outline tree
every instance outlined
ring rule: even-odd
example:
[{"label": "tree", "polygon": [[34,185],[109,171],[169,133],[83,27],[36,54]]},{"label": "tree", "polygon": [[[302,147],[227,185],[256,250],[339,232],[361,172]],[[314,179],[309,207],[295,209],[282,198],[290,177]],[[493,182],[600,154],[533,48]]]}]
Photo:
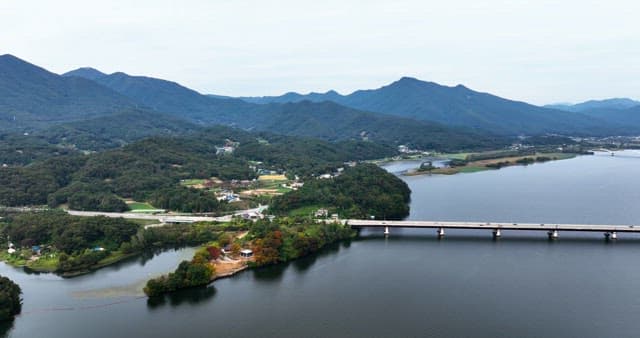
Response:
[{"label": "tree", "polygon": [[206,249],[209,253],[211,259],[215,259],[214,260],[219,258],[221,254],[221,251],[219,247],[215,245],[211,245],[213,246],[208,246]]},{"label": "tree", "polygon": [[0,321],[12,320],[15,316],[21,312],[22,300],[20,296],[22,292],[20,287],[7,277],[0,276]]}]

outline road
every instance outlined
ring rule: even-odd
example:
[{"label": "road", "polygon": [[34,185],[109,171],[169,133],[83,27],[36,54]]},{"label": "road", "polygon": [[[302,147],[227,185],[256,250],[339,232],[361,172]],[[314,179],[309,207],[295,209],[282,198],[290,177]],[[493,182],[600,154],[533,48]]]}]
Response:
[{"label": "road", "polygon": [[230,215],[218,217],[197,216],[187,215],[159,214],[140,213],[130,212],[123,213],[109,212],[82,211],[66,210],[67,213],[74,216],[93,217],[98,216],[102,216],[114,218],[137,219],[152,220],[156,220],[162,223],[171,222],[182,223],[205,222],[230,222],[233,216],[256,212],[261,213],[269,207],[267,206],[259,206],[261,207],[244,210],[239,210]]}]

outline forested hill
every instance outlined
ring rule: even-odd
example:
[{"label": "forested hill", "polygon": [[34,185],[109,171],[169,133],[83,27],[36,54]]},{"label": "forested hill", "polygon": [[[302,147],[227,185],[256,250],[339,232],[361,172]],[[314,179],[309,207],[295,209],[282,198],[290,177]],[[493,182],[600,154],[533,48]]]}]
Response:
[{"label": "forested hill", "polygon": [[548,105],[544,107],[562,110],[576,112],[581,112],[599,110],[623,110],[635,107],[640,106],[640,101],[636,101],[628,98],[611,98],[613,99],[595,100],[591,100],[583,102],[576,104],[560,104]]},{"label": "forested hill", "polygon": [[0,60],[0,130],[16,130],[22,128],[45,126],[55,123],[90,118],[117,111],[124,108],[133,107],[138,105],[130,99],[92,81],[77,77],[62,77],[10,55],[1,55]]},{"label": "forested hill", "polygon": [[577,112],[601,120],[606,121],[610,124],[615,125],[620,134],[636,134],[640,133],[640,102],[626,98],[612,98],[614,99],[596,100],[592,100],[572,105],[566,104],[551,105],[548,107],[553,107],[562,110]]},{"label": "forested hill", "polygon": [[[332,143],[311,139],[267,134],[256,134],[225,127],[215,127],[189,137],[155,137],[136,142],[119,149],[88,155],[75,155],[61,156],[24,167],[0,168],[0,205],[16,206],[48,204],[54,206],[72,201],[95,209],[114,211],[123,207],[119,198],[134,198],[138,200],[161,199],[165,196],[180,196],[181,201],[197,208],[189,211],[204,211],[216,208],[217,202],[212,194],[204,195],[179,186],[180,179],[219,177],[224,180],[256,178],[257,173],[250,166],[250,161],[260,161],[265,169],[283,171],[303,177],[325,173],[342,165],[346,161],[385,157],[395,153],[394,148],[378,145],[371,142],[357,142],[351,141]],[[230,141],[239,144],[232,154],[217,154],[217,148]]]},{"label": "forested hill", "polygon": [[345,170],[343,174],[333,179],[313,180],[307,183],[300,189],[275,198],[270,208],[273,213],[287,214],[293,210],[305,208],[309,209],[328,208],[329,213],[338,213],[341,217],[352,218],[368,218],[372,216],[378,219],[403,219],[409,215],[409,206],[411,191],[406,183],[397,177],[389,178],[389,173],[383,169],[372,164],[364,164]]},{"label": "forested hill", "polygon": [[144,136],[162,134],[176,134],[193,129],[193,125],[206,126],[219,124],[233,126],[247,130],[268,131],[289,135],[315,137],[332,141],[367,139],[374,142],[392,145],[407,144],[415,148],[443,150],[462,150],[498,147],[511,143],[508,139],[462,129],[450,128],[430,122],[421,122],[344,107],[336,104],[309,103],[258,105],[234,99],[207,96],[173,82],[154,78],[116,73],[108,75],[92,68],[82,68],[60,76],[10,55],[0,56],[0,132],[29,133],[45,137],[51,145],[61,145],[84,150],[99,150],[126,143]]},{"label": "forested hill", "polygon": [[618,125],[620,130],[631,130],[636,133],[640,133],[640,105],[629,108],[621,108],[623,109],[609,108],[590,109],[582,112],[583,114],[591,116],[595,118],[604,119]]},{"label": "forested hill", "polygon": [[376,142],[395,145],[404,144],[423,149],[437,149],[443,151],[500,147],[508,144],[510,140],[487,133],[481,133],[461,128],[450,128],[439,124],[358,110],[327,102],[317,103],[308,102],[262,105],[248,103],[238,99],[215,97],[204,95],[173,82],[142,76],[131,76],[122,72],[100,76],[101,72],[92,69],[82,68],[65,74],[64,76],[85,76],[154,110],[168,112],[181,118],[203,124],[219,124],[230,125],[249,130],[267,131],[288,135],[314,137],[332,141],[341,140],[360,140],[364,138]]},{"label": "forested hill", "polygon": [[220,124],[231,124],[249,119],[256,115],[265,114],[268,110],[263,107],[247,103],[237,99],[222,99],[209,97],[171,81],[142,76],[134,76],[119,72],[108,75],[99,76],[100,72],[96,70],[88,71],[86,67],[63,74],[63,76],[71,78],[78,77],[85,77],[91,79],[97,83],[128,97],[141,105],[153,110],[169,113],[191,121],[209,124],[213,123]]},{"label": "forested hill", "polygon": [[314,103],[307,101],[296,103],[269,105],[273,115],[264,115],[248,121],[238,121],[239,126],[247,129],[274,132],[288,135],[313,137],[331,141],[354,140],[360,140],[364,139],[378,143],[394,145],[406,144],[413,148],[429,150],[452,151],[498,148],[511,144],[511,139],[487,133],[461,128],[446,127],[440,124],[360,111],[330,102]]},{"label": "forested hill", "polygon": [[360,90],[348,95],[341,95],[333,91],[322,94],[316,93],[305,95],[289,93],[279,97],[244,98],[246,101],[254,103],[297,102],[308,100],[316,102],[331,101],[352,108],[404,117],[419,120],[436,122],[448,126],[460,126],[512,135],[517,134],[540,134],[549,133],[572,134],[609,134],[615,127],[602,120],[576,113],[540,107],[521,102],[505,99],[491,94],[478,92],[461,85],[453,87],[443,86],[436,83],[421,81],[414,78],[405,77],[397,81],[377,89],[367,90]]},{"label": "forested hill", "polygon": [[133,109],[128,109],[120,112],[85,120],[61,123],[42,130],[37,129],[27,133],[17,132],[0,134],[0,165],[18,166],[53,157],[85,151],[99,151],[123,146],[131,142],[151,136],[173,136],[186,135],[204,129],[202,127],[168,115],[155,112]]}]

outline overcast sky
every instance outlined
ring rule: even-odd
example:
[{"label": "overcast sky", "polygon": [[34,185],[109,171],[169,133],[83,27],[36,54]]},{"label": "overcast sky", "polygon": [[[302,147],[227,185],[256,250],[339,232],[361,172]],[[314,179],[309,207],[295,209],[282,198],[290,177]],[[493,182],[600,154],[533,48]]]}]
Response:
[{"label": "overcast sky", "polygon": [[342,93],[385,85],[404,75],[448,85],[464,84],[473,89],[538,104],[557,102],[575,102],[593,98],[622,97],[640,98],[640,4],[633,0],[502,1],[498,0],[440,1],[260,1],[76,0],[0,0],[0,54],[9,53],[58,73],[84,66],[91,66],[108,73],[118,71],[173,80],[204,93],[238,96],[277,95],[289,91],[307,92],[334,89]]}]

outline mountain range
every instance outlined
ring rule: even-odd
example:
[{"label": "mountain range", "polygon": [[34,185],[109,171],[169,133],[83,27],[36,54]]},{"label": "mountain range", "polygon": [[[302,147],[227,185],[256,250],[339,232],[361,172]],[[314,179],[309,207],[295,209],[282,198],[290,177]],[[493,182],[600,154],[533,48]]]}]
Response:
[{"label": "mountain range", "polygon": [[547,105],[544,107],[555,109],[574,112],[580,112],[602,110],[623,110],[635,107],[640,105],[640,101],[636,101],[628,98],[611,98],[613,99],[595,100],[591,100],[576,104],[557,104]]},{"label": "mountain range", "polygon": [[[302,94],[290,93],[274,97],[244,97],[245,101],[254,103],[297,102],[308,100],[313,102],[332,101],[352,108],[395,115],[419,120],[435,122],[450,126],[460,126],[493,132],[505,135],[524,134],[543,134],[547,133],[596,135],[609,134],[616,134],[624,131],[614,118],[609,120],[607,115],[596,116],[566,109],[559,109],[551,107],[540,107],[525,103],[506,99],[493,95],[472,90],[462,85],[453,87],[443,86],[436,83],[421,81],[414,78],[405,77],[397,81],[377,89],[369,90],[360,90],[348,95],[342,95],[336,92]],[[640,126],[634,126],[636,131]]]},{"label": "mountain range", "polygon": [[226,125],[244,129],[318,138],[331,141],[363,139],[390,144],[407,144],[424,149],[474,149],[509,144],[515,135],[533,135],[556,134],[590,136],[638,133],[640,121],[634,107],[613,112],[605,109],[577,110],[564,107],[540,107],[475,91],[461,85],[450,87],[406,77],[378,89],[360,90],[348,95],[342,95],[336,92],[302,94],[290,93],[275,97],[249,97],[235,98],[203,94],[171,81],[142,76],[134,76],[118,72],[109,75],[87,66],[59,75],[10,55],[2,55],[0,59],[0,132],[35,132],[54,140],[94,147],[110,139],[113,146],[151,135],[187,133],[209,125]]}]

